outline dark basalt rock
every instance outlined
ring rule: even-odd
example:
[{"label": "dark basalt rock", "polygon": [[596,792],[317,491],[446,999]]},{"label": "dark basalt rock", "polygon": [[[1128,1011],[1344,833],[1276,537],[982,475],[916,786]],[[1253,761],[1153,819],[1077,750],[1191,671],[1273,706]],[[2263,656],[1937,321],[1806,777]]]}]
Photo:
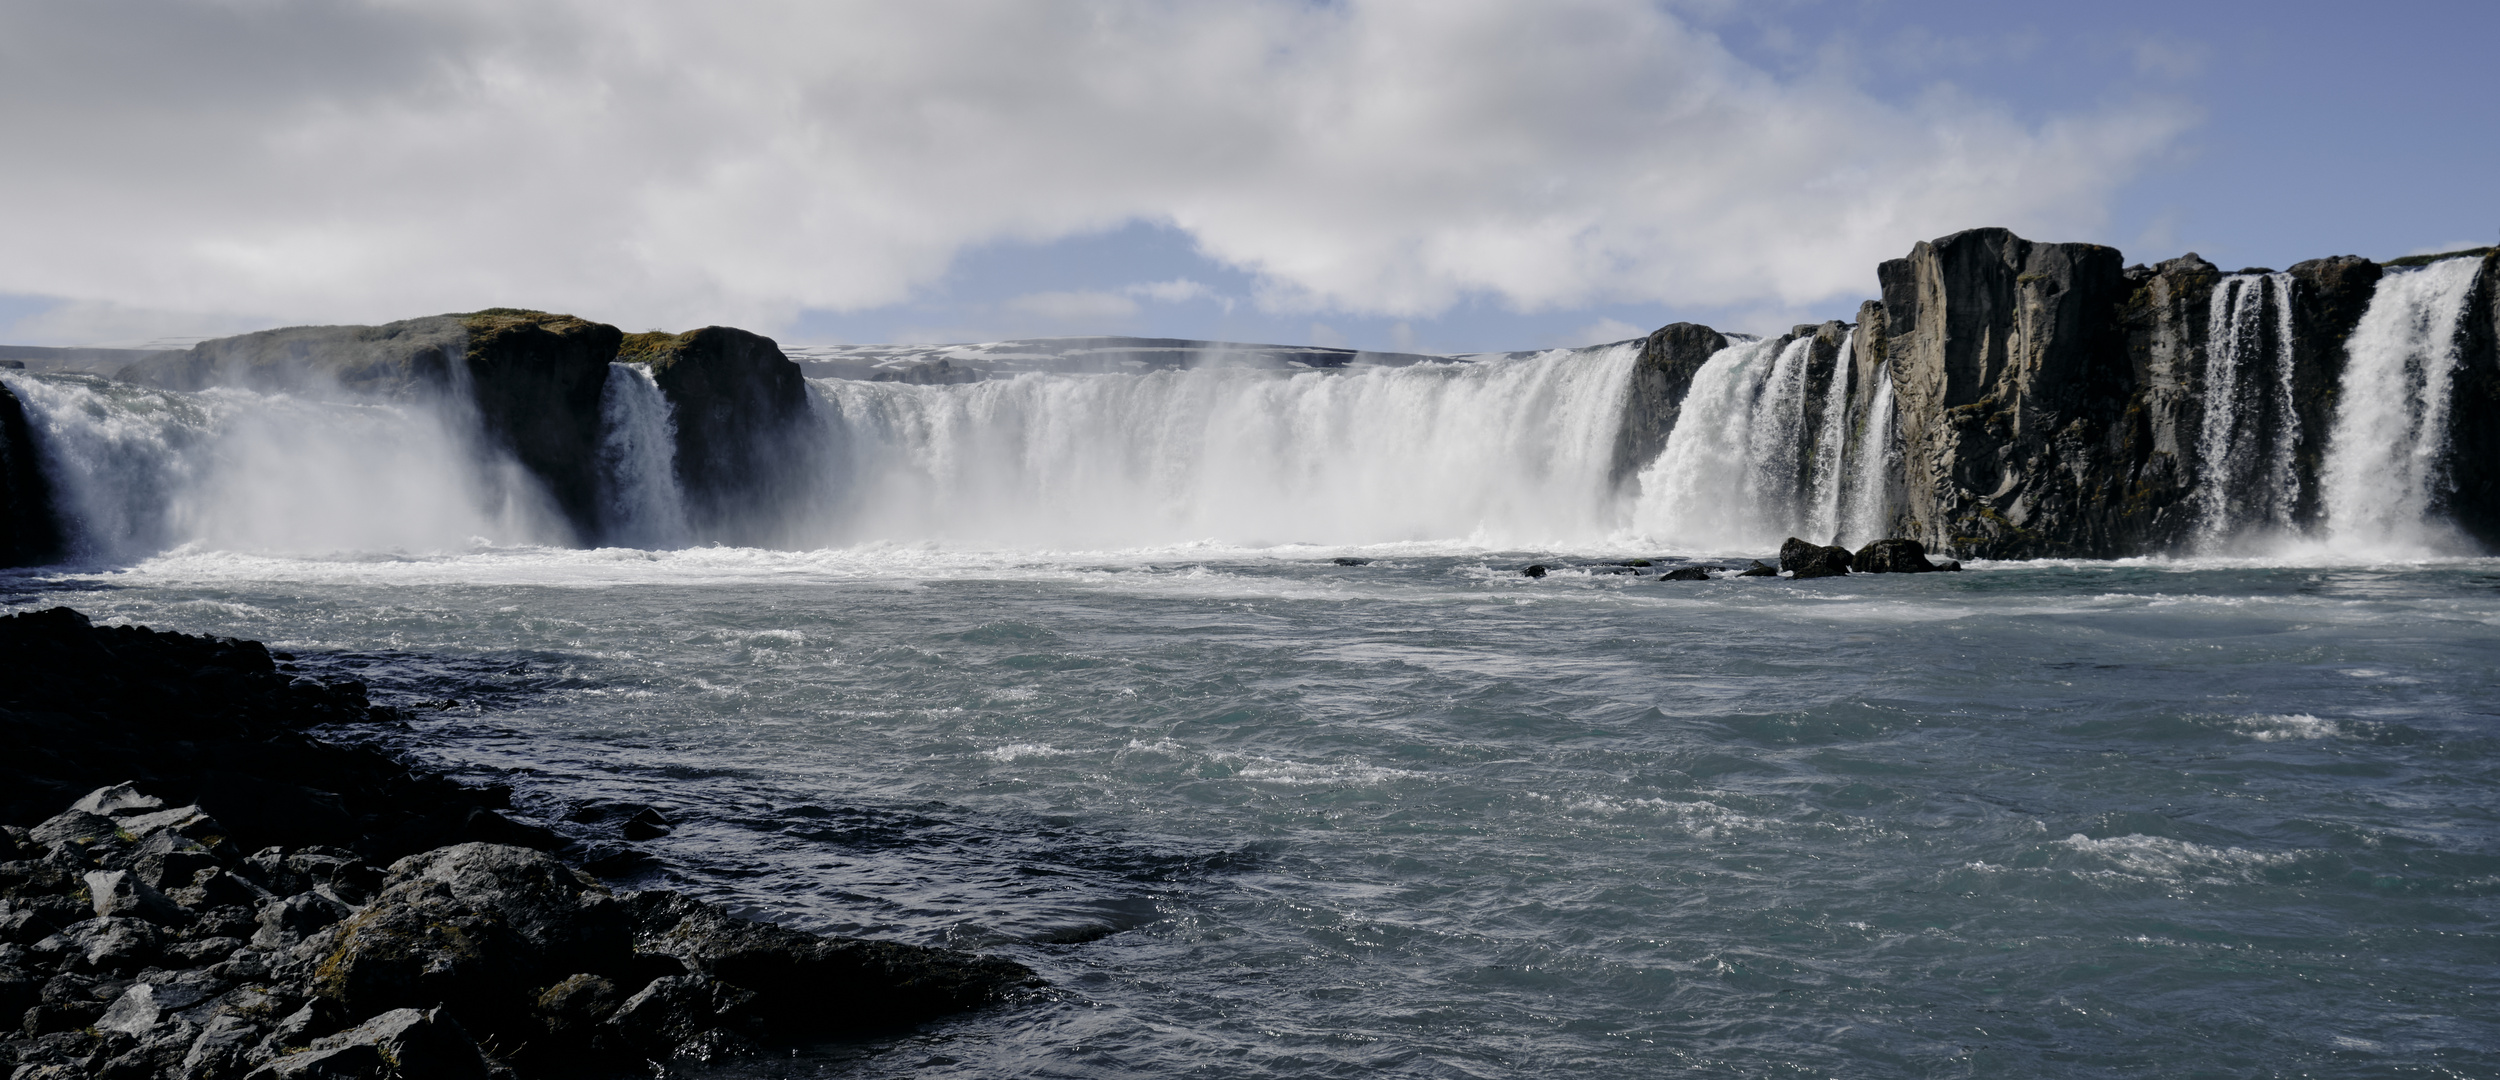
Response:
[{"label": "dark basalt rock", "polygon": [[1784,542],[1780,554],[1780,569],[1797,579],[1843,576],[1849,573],[1853,557],[1845,548],[1812,544],[1799,538],[1791,537]]},{"label": "dark basalt rock", "polygon": [[678,334],[648,333],[627,336],[618,359],[649,365],[655,382],[673,405],[677,434],[677,473],[699,531],[733,544],[772,542],[795,498],[805,489],[816,463],[814,440],[804,424],[809,409],[802,368],[787,358],[772,339],[738,329],[714,326]]},{"label": "dark basalt rock", "polygon": [[[336,745],[304,734],[313,725],[398,722],[397,714],[370,706],[358,683],[322,684],[280,673],[266,649],[256,642],[151,631],[142,627],[97,627],[73,609],[55,608],[0,617],[0,655],[7,663],[0,690],[0,773],[0,821],[43,821],[43,844],[84,837],[78,870],[131,868],[153,854],[160,868],[179,868],[191,849],[169,842],[142,852],[112,834],[134,808],[78,819],[51,812],[99,785],[132,780],[154,795],[176,799],[187,812],[163,823],[164,830],[210,849],[224,827],[287,846],[325,844],[352,847],[367,858],[389,858],[476,837],[481,813],[510,826],[489,808],[493,797],[412,772],[380,751]],[[214,820],[197,811],[198,804],[218,807]]]},{"label": "dark basalt rock", "polygon": [[66,554],[64,538],[49,482],[43,473],[33,431],[22,403],[5,383],[0,383],[0,567],[43,565],[57,561]]},{"label": "dark basalt rock", "polygon": [[1523,576],[1531,578],[1545,578],[1549,572],[1548,567],[1542,564],[1531,564],[1521,571]]},{"label": "dark basalt rock", "polygon": [[1709,580],[1709,574],[1705,568],[1698,566],[1687,566],[1663,573],[1658,580],[1665,581],[1702,581]]},{"label": "dark basalt rock", "polygon": [[1943,569],[1928,560],[1923,546],[1918,541],[1902,538],[1892,538],[1873,541],[1863,546],[1853,557],[1852,568],[1860,573],[1920,573]]},{"label": "dark basalt rock", "polygon": [[1332,560],[1334,565],[1342,567],[1353,567],[1370,565],[1373,560],[1363,558],[1345,557],[1337,557]]},{"label": "dark basalt rock", "polygon": [[1736,577],[1777,577],[1779,572],[1776,568],[1755,559],[1745,568],[1737,572]]},{"label": "dark basalt rock", "polygon": [[2455,378],[2451,417],[2448,487],[2438,506],[2467,533],[2492,549],[2500,550],[2500,250],[2484,249],[2475,294],[2466,316],[2459,367]]}]

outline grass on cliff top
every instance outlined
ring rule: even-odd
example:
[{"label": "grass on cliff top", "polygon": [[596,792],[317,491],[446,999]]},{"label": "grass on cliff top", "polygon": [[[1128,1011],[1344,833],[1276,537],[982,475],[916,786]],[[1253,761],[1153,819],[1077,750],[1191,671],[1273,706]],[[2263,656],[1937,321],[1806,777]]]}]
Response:
[{"label": "grass on cliff top", "polygon": [[534,309],[495,307],[468,313],[455,314],[472,333],[502,331],[533,326],[541,327],[560,333],[592,324],[573,315],[547,312]]},{"label": "grass on cliff top", "polygon": [[2487,246],[2433,254],[2408,256],[2387,261],[2381,265],[2391,268],[2404,268],[2424,266],[2453,258],[2468,257],[2487,257],[2500,252],[2500,247],[2491,247]]},{"label": "grass on cliff top", "polygon": [[649,331],[624,335],[617,358],[618,362],[651,363],[672,358],[683,349],[689,335],[662,331]]}]

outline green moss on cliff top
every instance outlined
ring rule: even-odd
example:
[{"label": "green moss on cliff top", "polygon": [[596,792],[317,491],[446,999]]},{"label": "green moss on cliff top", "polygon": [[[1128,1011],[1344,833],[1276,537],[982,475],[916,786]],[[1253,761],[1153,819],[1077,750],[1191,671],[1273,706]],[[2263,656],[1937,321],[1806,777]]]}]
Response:
[{"label": "green moss on cliff top", "polygon": [[660,331],[649,331],[625,335],[617,357],[618,361],[633,363],[651,363],[672,358],[684,349],[690,335]]}]

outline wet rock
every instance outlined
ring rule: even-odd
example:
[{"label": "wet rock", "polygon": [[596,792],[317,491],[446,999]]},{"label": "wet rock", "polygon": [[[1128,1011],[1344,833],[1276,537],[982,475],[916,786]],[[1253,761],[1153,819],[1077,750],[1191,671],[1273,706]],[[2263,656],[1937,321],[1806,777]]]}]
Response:
[{"label": "wet rock", "polygon": [[646,807],[624,822],[619,832],[628,841],[645,841],[670,835],[673,831],[673,823],[653,808]]},{"label": "wet rock", "polygon": [[1542,578],[1548,575],[1548,567],[1542,564],[1531,564],[1522,571],[1523,576],[1531,578]]},{"label": "wet rock", "polygon": [[1817,545],[1792,536],[1784,542],[1780,555],[1780,569],[1789,573],[1792,578],[1804,579],[1847,575],[1854,557],[1844,547]]},{"label": "wet rock", "polygon": [[375,905],[442,903],[491,914],[527,943],[536,957],[567,970],[597,970],[622,961],[633,949],[626,911],[604,885],[540,851],[473,842],[422,853],[395,863]]},{"label": "wet rock", "polygon": [[752,1048],[750,1031],[761,1026],[755,1013],[756,993],[703,976],[685,975],[657,978],[620,1004],[604,1025],[616,1039],[657,1056],[681,1055],[705,1057]]},{"label": "wet rock", "polygon": [[1659,580],[1666,581],[1704,581],[1709,580],[1709,574],[1705,568],[1698,566],[1686,566],[1662,574]]},{"label": "wet rock", "polygon": [[1923,573],[1942,569],[1928,561],[1924,547],[1918,541],[1904,538],[1890,538],[1872,541],[1862,547],[1853,557],[1852,568],[1862,573]]},{"label": "wet rock", "polygon": [[320,943],[329,946],[304,973],[310,992],[337,1001],[355,1015],[451,1001],[489,1013],[516,1011],[515,996],[539,981],[526,944],[496,917],[437,905],[382,903],[358,914]]},{"label": "wet rock", "polygon": [[549,1037],[561,1042],[584,1042],[599,1034],[599,1025],[615,1013],[627,996],[611,979],[592,973],[578,973],[559,982],[539,995],[532,1008]]},{"label": "wet rock", "polygon": [[1737,572],[1736,577],[1778,577],[1778,569],[1758,560],[1754,560],[1745,568]]},{"label": "wet rock", "polygon": [[1350,567],[1370,565],[1373,560],[1361,558],[1345,557],[1337,557],[1332,560],[1333,564],[1342,567]]}]

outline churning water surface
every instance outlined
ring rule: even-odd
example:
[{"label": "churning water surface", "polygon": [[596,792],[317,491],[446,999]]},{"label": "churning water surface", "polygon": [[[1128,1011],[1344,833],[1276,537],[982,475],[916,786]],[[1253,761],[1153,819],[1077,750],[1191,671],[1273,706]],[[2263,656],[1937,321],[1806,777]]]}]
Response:
[{"label": "churning water surface", "polygon": [[[2026,563],[1923,576],[1656,582],[1556,554],[1392,545],[1004,556],[909,548],[776,552],[490,549],[453,557],[274,558],[180,548],[119,572],[11,578],[8,607],[68,602],[99,617],[268,640],[319,673],[359,675],[417,719],[380,737],[517,786],[523,807],[553,818],[591,798],[657,803],[681,823],[646,876],[806,927],[984,949],[1030,964],[1051,986],[1010,1004],[906,1034],[712,1069],[752,1076],[2500,1076],[2500,729],[2494,726],[2500,560],[2298,566],[2218,562]],[[1537,581],[1516,572],[1531,559],[1569,568]]]}]

